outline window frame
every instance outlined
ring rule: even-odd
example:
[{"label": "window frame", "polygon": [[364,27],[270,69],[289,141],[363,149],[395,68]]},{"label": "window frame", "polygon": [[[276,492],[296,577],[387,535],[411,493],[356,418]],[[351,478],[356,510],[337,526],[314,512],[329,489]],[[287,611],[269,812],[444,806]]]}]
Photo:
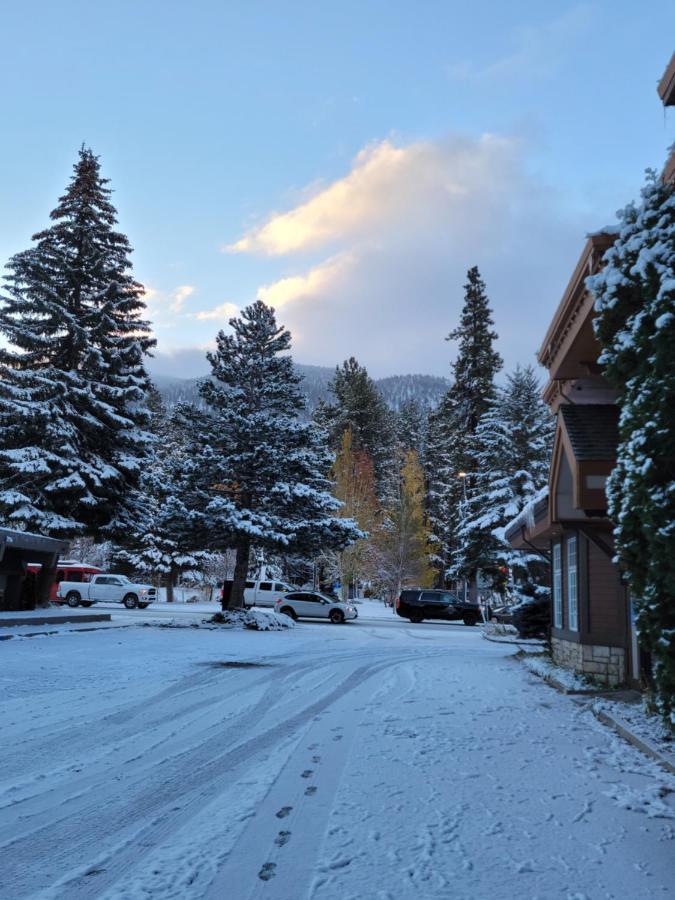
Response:
[{"label": "window frame", "polygon": [[552,583],[553,617],[553,624],[555,628],[559,629],[563,628],[562,563],[562,541],[553,542],[552,549]]},{"label": "window frame", "polygon": [[571,535],[566,540],[566,567],[568,627],[570,631],[579,632],[579,589],[578,566],[578,541],[576,535]]}]

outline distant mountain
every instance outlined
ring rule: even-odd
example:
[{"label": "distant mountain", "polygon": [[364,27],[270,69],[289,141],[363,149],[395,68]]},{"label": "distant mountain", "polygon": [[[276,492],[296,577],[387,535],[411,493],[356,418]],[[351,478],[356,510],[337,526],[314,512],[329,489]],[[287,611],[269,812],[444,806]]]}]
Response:
[{"label": "distant mountain", "polygon": [[[391,376],[374,380],[388,406],[397,411],[405,401],[414,400],[422,407],[432,409],[436,407],[449,385],[448,379],[436,376],[415,374]],[[334,375],[334,368],[296,364],[296,370],[303,378],[302,386],[308,401],[307,411],[310,415],[320,401],[329,399],[328,386]],[[197,388],[201,378],[184,379],[163,375],[154,375],[153,380],[165,403],[170,406],[183,402],[187,402],[202,405]]]}]

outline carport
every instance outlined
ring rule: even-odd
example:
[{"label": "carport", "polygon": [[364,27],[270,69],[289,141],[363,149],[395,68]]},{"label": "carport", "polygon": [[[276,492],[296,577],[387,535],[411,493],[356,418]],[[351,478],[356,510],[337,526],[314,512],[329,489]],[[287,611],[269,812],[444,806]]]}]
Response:
[{"label": "carport", "polygon": [[[66,541],[60,540],[26,532],[21,532],[0,528],[0,610],[10,611],[35,609],[39,606],[46,604],[60,555],[67,553],[70,544]],[[27,577],[27,567],[30,563],[41,564],[42,568],[36,576]]]}]

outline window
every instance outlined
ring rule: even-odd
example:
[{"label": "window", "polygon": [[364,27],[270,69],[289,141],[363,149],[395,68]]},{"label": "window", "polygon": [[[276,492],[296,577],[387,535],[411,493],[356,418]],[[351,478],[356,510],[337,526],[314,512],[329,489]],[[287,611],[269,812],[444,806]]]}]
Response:
[{"label": "window", "polygon": [[270,582],[261,582],[259,585],[259,590],[267,591],[271,591],[272,589],[272,583]]},{"label": "window", "polygon": [[568,598],[568,628],[573,631],[578,631],[578,590],[577,567],[577,537],[570,537],[567,541],[567,576]]},{"label": "window", "polygon": [[245,588],[248,589],[252,589],[255,587],[255,583],[252,581],[246,581],[245,584]]},{"label": "window", "polygon": [[305,602],[321,603],[321,599],[318,595],[311,593],[304,593],[300,595],[302,600]]},{"label": "window", "polygon": [[289,600],[300,600],[304,598],[304,595],[296,592],[297,593],[291,593],[287,594],[286,599]]},{"label": "window", "polygon": [[275,591],[280,592],[286,592],[290,589],[286,585],[279,583],[275,583],[274,587]]},{"label": "window", "polygon": [[562,628],[562,582],[561,559],[561,544],[557,543],[553,545],[552,565],[553,571],[552,585],[553,591],[554,627],[558,628]]}]

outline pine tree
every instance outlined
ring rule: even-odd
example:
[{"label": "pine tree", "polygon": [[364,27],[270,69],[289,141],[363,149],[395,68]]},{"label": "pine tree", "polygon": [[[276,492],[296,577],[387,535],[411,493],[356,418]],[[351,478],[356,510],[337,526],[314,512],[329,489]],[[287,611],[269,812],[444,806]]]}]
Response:
[{"label": "pine tree", "polygon": [[427,430],[428,419],[418,402],[412,398],[402,403],[396,416],[395,430],[397,445],[405,451],[413,450],[417,452],[421,462],[423,462],[426,448]]},{"label": "pine tree", "polygon": [[351,429],[347,429],[344,434],[341,449],[337,455],[333,468],[334,490],[335,495],[342,503],[340,515],[355,521],[364,536],[347,547],[338,554],[339,560],[340,581],[344,591],[348,591],[349,585],[356,585],[366,574],[371,536],[380,525],[380,510],[376,492],[373,465],[366,451],[354,449]]},{"label": "pine tree", "polygon": [[475,436],[476,469],[458,531],[458,547],[452,568],[455,577],[475,578],[479,572],[490,579],[493,590],[505,591],[505,570],[511,570],[518,591],[527,582],[529,593],[542,567],[542,557],[535,553],[521,553],[513,550],[504,538],[504,529],[510,520],[547,485],[554,428],[554,421],[540,395],[540,386],[532,366],[524,368],[518,366],[503,388],[497,388],[489,407],[479,420]]},{"label": "pine tree", "polygon": [[108,180],[101,177],[98,157],[82,148],[70,184],[51,215],[52,225],[34,236],[35,245],[10,259],[0,304],[0,330],[10,345],[0,349],[0,516],[13,527],[61,536],[112,533],[120,527],[128,512],[128,500],[138,484],[150,440],[145,399],[150,384],[142,360],[154,343],[144,319],[143,287],[132,278],[128,238],[115,230],[116,212],[109,200]]},{"label": "pine tree", "polygon": [[620,431],[617,464],[607,483],[608,512],[615,525],[616,546],[638,613],[637,623],[641,640],[652,653],[657,705],[664,717],[675,723],[675,356],[675,189],[650,174],[639,206],[629,205],[620,216],[622,225],[618,239],[605,255],[606,268],[586,282],[596,298],[595,330],[603,349],[600,359],[608,379],[619,389]]},{"label": "pine tree", "polygon": [[354,449],[366,451],[373,463],[379,498],[384,498],[391,478],[394,461],[394,431],[392,414],[366,369],[352,357],[336,369],[334,377],[328,388],[334,398],[333,402],[320,404],[315,415],[316,420],[328,432],[330,444],[334,451],[338,453],[345,431],[351,429]]},{"label": "pine tree", "polygon": [[197,572],[211,555],[202,549],[204,537],[193,503],[190,481],[186,474],[189,470],[189,441],[182,406],[177,407],[169,416],[157,391],[151,395],[149,404],[152,412],[153,453],[144,471],[134,505],[134,519],[115,554],[115,561],[136,574],[161,581],[165,584],[168,602],[173,601],[173,589],[180,575]]},{"label": "pine tree", "polygon": [[199,423],[191,477],[211,499],[203,505],[203,516],[213,549],[236,548],[236,559],[230,606],[242,606],[251,548],[257,546],[289,552],[313,553],[325,548],[340,549],[362,535],[352,521],[336,515],[340,504],[331,494],[326,474],[331,464],[324,433],[313,423],[302,423],[297,416],[306,404],[289,354],[291,334],[276,323],[274,311],[258,300],[230,322],[233,334],[218,333],[216,352],[207,354],[212,367],[212,380],[201,383],[200,392],[209,407],[209,415],[192,414]]},{"label": "pine tree", "polygon": [[402,587],[408,585],[427,587],[433,583],[434,574],[430,561],[429,533],[424,505],[425,496],[424,475],[416,451],[409,451],[403,455],[398,482],[398,495],[385,512],[383,523],[374,536],[372,544],[371,567],[373,581],[381,587],[391,599],[398,596]]},{"label": "pine tree", "polygon": [[459,341],[458,355],[453,365],[453,383],[429,422],[427,457],[427,471],[430,507],[430,519],[437,549],[436,557],[440,564],[440,577],[443,582],[450,573],[452,561],[457,550],[457,536],[460,525],[464,491],[473,489],[477,467],[474,436],[481,417],[488,408],[495,392],[494,380],[503,363],[501,357],[492,347],[497,337],[484,283],[476,266],[468,271],[464,302],[459,326],[450,333],[447,339]]}]

